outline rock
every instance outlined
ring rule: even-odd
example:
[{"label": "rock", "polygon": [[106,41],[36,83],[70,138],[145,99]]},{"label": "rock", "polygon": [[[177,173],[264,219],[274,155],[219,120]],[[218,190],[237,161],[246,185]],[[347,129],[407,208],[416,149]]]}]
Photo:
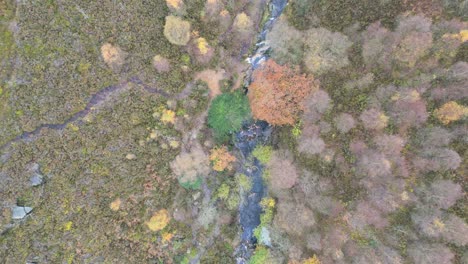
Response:
[{"label": "rock", "polygon": [[200,192],[196,192],[198,193],[193,194],[193,200],[195,201],[196,200],[200,197],[201,193]]},{"label": "rock", "polygon": [[33,208],[29,207],[15,206],[12,210],[12,219],[22,219],[28,214],[32,211]]},{"label": "rock", "polygon": [[35,174],[30,178],[30,182],[32,186],[38,186],[42,184],[43,182],[43,176],[37,173]]},{"label": "rock", "polygon": [[136,159],[136,155],[131,153],[130,153],[126,155],[126,159],[131,160],[132,160]]}]

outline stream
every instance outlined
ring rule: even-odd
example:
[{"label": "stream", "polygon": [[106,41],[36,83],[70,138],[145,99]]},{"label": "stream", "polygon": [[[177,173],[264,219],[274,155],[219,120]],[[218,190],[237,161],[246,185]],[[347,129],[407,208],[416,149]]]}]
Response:
[{"label": "stream", "polygon": [[[171,98],[171,96],[166,92],[160,89],[148,86],[142,80],[135,76],[118,84],[109,86],[102,89],[97,92],[91,96],[89,100],[84,109],[77,112],[61,123],[49,124],[44,124],[39,126],[33,130],[28,132],[24,132],[11,140],[0,147],[0,150],[7,148],[13,144],[18,142],[25,141],[31,141],[35,140],[40,133],[42,129],[62,130],[66,128],[68,124],[69,124],[82,119],[87,115],[95,108],[107,101],[110,97],[115,96],[129,88],[128,84],[133,83],[142,86],[144,90],[150,93],[157,94],[167,98]],[[174,96],[177,97],[178,95]]]},{"label": "stream", "polygon": [[[251,154],[256,145],[266,143],[271,134],[272,128],[269,124],[263,121],[259,121],[251,124],[246,124],[236,135],[234,144],[236,149],[241,153],[241,166],[238,170],[238,173],[243,173],[251,179],[252,185],[251,190],[243,195],[239,208],[240,224],[242,230],[241,241],[235,251],[236,264],[247,264],[256,247],[257,241],[253,233],[255,228],[260,224],[260,216],[263,211],[260,205],[260,202],[266,192],[266,188],[263,182],[262,174],[263,168],[259,161],[255,157],[252,163],[248,161]],[[255,69],[262,65],[262,63],[268,59],[267,53],[270,48],[265,41],[267,33],[272,28],[273,24],[283,11],[287,3],[287,0],[273,0],[268,4],[269,12],[269,20],[264,24],[263,29],[259,35],[254,54],[247,59],[250,64],[250,68],[247,72],[246,78],[244,82],[244,87],[248,87],[252,80],[252,74]]]}]

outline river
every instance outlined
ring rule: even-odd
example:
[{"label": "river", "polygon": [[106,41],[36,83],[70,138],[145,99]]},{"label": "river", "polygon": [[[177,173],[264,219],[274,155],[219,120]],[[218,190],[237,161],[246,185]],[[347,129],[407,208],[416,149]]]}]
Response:
[{"label": "river", "polygon": [[[235,252],[236,264],[244,264],[248,262],[256,247],[257,241],[253,233],[254,229],[260,224],[260,216],[263,210],[260,205],[261,199],[265,196],[266,190],[262,176],[263,168],[259,161],[255,158],[250,163],[249,158],[256,145],[266,143],[270,136],[272,128],[268,123],[261,121],[250,124],[246,124],[236,135],[234,144],[236,148],[240,153],[242,158],[240,167],[237,173],[243,173],[251,179],[252,187],[249,192],[244,193],[239,207],[240,225],[242,230],[241,241]],[[248,87],[252,80],[252,72],[268,59],[267,53],[270,47],[265,43],[267,32],[272,29],[273,24],[279,17],[287,4],[287,0],[273,0],[268,4],[269,12],[269,20],[264,24],[263,29],[258,38],[255,53],[246,60],[251,64],[247,76],[244,82],[244,86]]]}]

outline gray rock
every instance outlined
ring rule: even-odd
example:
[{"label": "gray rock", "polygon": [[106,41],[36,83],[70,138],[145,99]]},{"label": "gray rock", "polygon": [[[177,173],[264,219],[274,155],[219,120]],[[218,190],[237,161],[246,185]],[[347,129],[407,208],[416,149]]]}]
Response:
[{"label": "gray rock", "polygon": [[22,219],[28,214],[32,211],[33,208],[29,207],[16,206],[12,208],[12,219]]},{"label": "gray rock", "polygon": [[37,173],[33,175],[30,179],[31,185],[34,186],[38,186],[42,184],[43,182],[43,176]]}]

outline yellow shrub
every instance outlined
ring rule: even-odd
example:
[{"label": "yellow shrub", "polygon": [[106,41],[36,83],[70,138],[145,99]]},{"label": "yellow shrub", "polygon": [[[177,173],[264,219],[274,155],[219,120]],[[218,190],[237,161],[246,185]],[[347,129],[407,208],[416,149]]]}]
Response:
[{"label": "yellow shrub", "polygon": [[457,103],[453,101],[449,101],[451,102],[446,103],[441,107],[434,112],[435,116],[444,124],[448,124],[451,122],[456,121],[467,115],[468,115],[468,108]]},{"label": "yellow shrub", "polygon": [[169,123],[174,124],[175,122],[175,112],[171,110],[164,110],[161,117],[161,121],[164,123]]},{"label": "yellow shrub", "polygon": [[151,218],[146,224],[150,230],[155,231],[159,231],[165,228],[170,221],[170,217],[168,211],[165,209],[158,210],[160,211],[155,212]]},{"label": "yellow shrub", "polygon": [[241,31],[245,31],[249,30],[252,26],[253,24],[249,16],[243,12],[239,14],[238,14],[235,19],[234,22],[234,26],[237,30]]},{"label": "yellow shrub", "polygon": [[115,211],[119,210],[121,203],[121,202],[120,198],[117,198],[117,199],[113,201],[110,205],[110,209],[114,211]]},{"label": "yellow shrub", "polygon": [[183,1],[181,0],[166,0],[166,3],[169,8],[179,9],[183,4]]},{"label": "yellow shrub", "polygon": [[319,259],[318,259],[316,255],[314,255],[314,256],[310,258],[303,261],[302,264],[319,264],[321,263]]}]

